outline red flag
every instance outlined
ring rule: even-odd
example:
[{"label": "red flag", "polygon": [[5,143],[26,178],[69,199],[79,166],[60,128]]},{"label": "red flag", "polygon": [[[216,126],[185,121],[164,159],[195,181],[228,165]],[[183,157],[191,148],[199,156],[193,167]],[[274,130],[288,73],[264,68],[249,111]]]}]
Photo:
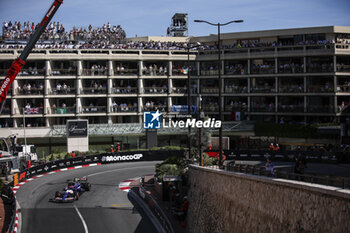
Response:
[{"label": "red flag", "polygon": [[7,92],[10,86],[16,77],[18,73],[21,69],[25,62],[19,58],[17,58],[12,64],[8,71],[8,72],[5,78],[1,84],[0,89],[0,103],[4,100],[6,99]]}]

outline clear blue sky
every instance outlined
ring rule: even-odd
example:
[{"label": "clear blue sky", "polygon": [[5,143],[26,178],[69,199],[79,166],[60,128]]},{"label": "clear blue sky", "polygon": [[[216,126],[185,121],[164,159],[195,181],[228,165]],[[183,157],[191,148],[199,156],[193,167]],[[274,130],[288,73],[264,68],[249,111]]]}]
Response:
[{"label": "clear blue sky", "polygon": [[[109,21],[113,25],[121,25],[127,33],[127,37],[142,36],[166,36],[166,29],[170,24],[173,13],[189,13],[189,34],[194,36],[207,35],[211,33],[216,33],[216,28],[205,24],[193,23],[194,18],[210,21],[214,23],[222,23],[237,19],[242,19],[246,22],[239,24],[232,24],[222,28],[222,32],[248,31],[304,27],[337,25],[338,26],[350,26],[350,0],[245,0],[241,1],[229,0],[174,0],[152,0],[148,1],[140,0],[63,0],[64,2],[52,20],[59,21],[69,30],[73,26],[87,26],[91,24],[95,26],[101,26]],[[21,21],[28,21],[40,22],[53,0],[0,0],[0,18],[1,24],[4,20]]]}]

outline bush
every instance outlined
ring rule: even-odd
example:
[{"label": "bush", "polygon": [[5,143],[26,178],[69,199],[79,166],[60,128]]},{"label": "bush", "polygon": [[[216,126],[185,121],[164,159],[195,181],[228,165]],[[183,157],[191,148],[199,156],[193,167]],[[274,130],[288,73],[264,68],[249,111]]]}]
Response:
[{"label": "bush", "polygon": [[217,157],[211,157],[206,154],[208,153],[203,153],[203,166],[209,166],[218,165],[219,163],[219,158]]},{"label": "bush", "polygon": [[172,175],[179,176],[184,174],[184,172],[186,165],[186,161],[184,158],[174,157],[168,157],[163,163],[157,164],[156,164],[155,168],[156,174],[156,176],[160,181],[164,176],[168,175]]}]

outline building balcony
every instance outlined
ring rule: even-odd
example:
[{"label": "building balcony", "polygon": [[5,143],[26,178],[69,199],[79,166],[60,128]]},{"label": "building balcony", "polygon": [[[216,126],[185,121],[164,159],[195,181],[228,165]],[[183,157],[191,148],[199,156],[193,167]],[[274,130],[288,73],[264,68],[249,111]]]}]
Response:
[{"label": "building balcony", "polygon": [[67,114],[75,114],[76,110],[76,107],[48,107],[47,110],[47,114],[58,114],[62,115]]},{"label": "building balcony", "polygon": [[231,112],[244,112],[248,111],[247,105],[245,104],[243,105],[241,104],[236,106],[234,105],[225,105],[224,110],[224,111]]},{"label": "building balcony", "polygon": [[1,115],[10,115],[11,113],[11,108],[7,107],[4,107],[2,110]]},{"label": "building balcony", "polygon": [[106,94],[107,92],[107,88],[105,87],[100,87],[96,88],[81,88],[80,90],[80,94],[89,95],[97,95]]},{"label": "building balcony", "polygon": [[311,93],[330,93],[334,92],[334,88],[332,87],[326,86],[328,85],[322,86],[318,86],[314,85],[316,86],[309,86],[308,88],[308,92]]},{"label": "building balcony", "polygon": [[275,72],[275,67],[267,66],[261,65],[263,66],[256,66],[251,68],[251,74],[274,74]]},{"label": "building balcony", "polygon": [[49,96],[50,95],[74,95],[76,93],[76,89],[74,88],[66,87],[68,88],[52,88],[48,89]]},{"label": "building balcony", "polygon": [[219,93],[219,88],[205,87],[203,87],[200,89],[200,93],[203,94],[215,94]]},{"label": "building balcony", "polygon": [[304,66],[300,65],[281,64],[278,69],[278,73],[284,74],[284,73],[288,74],[299,73],[303,73],[304,71]]},{"label": "building balcony", "polygon": [[123,113],[132,112],[136,112],[138,111],[138,107],[137,106],[122,104],[120,105],[115,105],[110,108],[110,112],[113,113]]},{"label": "building balcony", "polygon": [[167,70],[156,70],[144,69],[142,73],[142,75],[147,76],[167,76]]},{"label": "building balcony", "polygon": [[218,74],[218,70],[201,70],[200,72],[201,76],[217,76]]},{"label": "building balcony", "polygon": [[251,112],[275,112],[275,107],[273,106],[261,105],[257,105],[253,107],[251,107]]},{"label": "building balcony", "polygon": [[349,84],[343,85],[338,85],[336,89],[337,92],[341,92],[350,93],[350,82]]},{"label": "building balcony", "polygon": [[107,76],[108,74],[108,70],[106,68],[103,68],[99,69],[83,69],[82,75],[89,76]]},{"label": "building balcony", "polygon": [[147,105],[147,104],[143,107],[143,111],[156,111],[158,110],[162,112],[167,112],[168,110],[167,106],[165,105]]},{"label": "building balcony", "polygon": [[280,86],[279,92],[282,93],[302,93],[304,92],[304,88],[300,86],[288,86],[284,87],[285,86],[281,87]]},{"label": "building balcony", "polygon": [[[174,87],[172,88],[170,93],[173,94],[183,94],[187,93],[187,87]],[[191,93],[193,93],[192,91]]]},{"label": "building balcony", "polygon": [[138,69],[133,69],[125,68],[121,67],[121,68],[118,69],[118,68],[114,70],[114,75],[117,76],[131,76],[138,75]]},{"label": "building balcony", "polygon": [[45,69],[37,69],[33,68],[35,69],[21,69],[21,70],[18,74],[18,76],[41,76],[45,75]]},{"label": "building balcony", "polygon": [[225,86],[224,92],[227,94],[234,93],[247,93],[248,91],[247,87],[245,86]]},{"label": "building balcony", "polygon": [[111,90],[111,94],[137,94],[138,92],[138,88],[132,87],[115,87],[117,88],[112,88]]},{"label": "building balcony", "polygon": [[289,112],[294,113],[292,112],[297,113],[295,112],[303,113],[304,111],[304,106],[302,105],[279,105],[278,108],[278,112]]},{"label": "building balcony", "polygon": [[50,75],[55,76],[76,76],[77,74],[77,69],[75,68],[69,68],[67,69],[51,69],[51,71]]},{"label": "building balcony", "polygon": [[16,91],[16,95],[24,95],[28,96],[29,95],[43,95],[44,93],[44,92],[43,88],[28,88],[30,89],[17,88]]},{"label": "building balcony", "polygon": [[253,93],[276,93],[276,88],[272,86],[270,87],[261,87],[251,88],[250,92]]},{"label": "building balcony", "polygon": [[107,109],[107,107],[105,106],[82,106],[79,110],[80,113],[106,113]]},{"label": "building balcony", "polygon": [[219,107],[217,103],[216,104],[212,103],[207,103],[209,104],[203,103],[202,104],[202,111],[207,112],[217,112],[219,111]]},{"label": "building balcony", "polygon": [[334,106],[327,105],[325,106],[308,106],[307,111],[307,112],[314,113],[334,113]]},{"label": "building balcony", "polygon": [[167,88],[159,87],[144,87],[143,89],[143,93],[146,94],[167,94],[168,89]]},{"label": "building balcony", "polygon": [[338,64],[337,63],[336,68],[337,72],[350,72],[350,65]]},{"label": "building balcony", "polygon": [[15,108],[14,110],[14,114],[16,115],[20,114],[21,115],[25,114],[26,115],[36,115],[43,114],[43,107],[27,107],[23,108]]}]

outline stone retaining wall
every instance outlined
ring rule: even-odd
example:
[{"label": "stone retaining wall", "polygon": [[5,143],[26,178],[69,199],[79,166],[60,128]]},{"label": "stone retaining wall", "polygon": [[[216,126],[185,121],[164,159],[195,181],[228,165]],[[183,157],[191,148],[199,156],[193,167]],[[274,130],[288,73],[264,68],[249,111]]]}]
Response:
[{"label": "stone retaining wall", "polygon": [[271,232],[318,232],[350,232],[350,191],[327,186],[307,184],[303,182],[290,181],[230,172],[192,166],[189,170],[189,196],[188,225],[188,232],[209,233]]}]

